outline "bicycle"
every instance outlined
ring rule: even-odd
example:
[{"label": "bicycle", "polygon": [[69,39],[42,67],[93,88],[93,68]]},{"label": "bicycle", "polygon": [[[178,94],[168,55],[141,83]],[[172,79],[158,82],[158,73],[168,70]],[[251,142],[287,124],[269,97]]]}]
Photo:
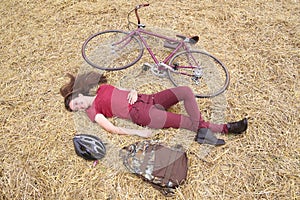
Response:
[{"label": "bicycle", "polygon": [[[146,63],[144,65],[144,70],[151,69],[152,73],[158,76],[168,77],[175,86],[180,86],[184,85],[192,88],[196,97],[201,98],[205,98],[214,97],[224,92],[227,88],[229,84],[229,73],[225,65],[215,57],[207,52],[191,49],[192,45],[196,44],[199,40],[199,36],[189,37],[178,34],[176,39],[145,30],[145,25],[140,23],[140,18],[138,14],[138,10],[143,7],[149,6],[149,4],[142,4],[129,11],[127,16],[128,26],[133,25],[138,28],[128,32],[120,30],[110,30],[102,31],[92,35],[86,40],[82,46],[82,56],[87,63],[93,67],[102,70],[109,71],[122,70],[134,65],[142,58],[145,47],[155,63],[153,65]],[[148,44],[146,37],[155,37],[165,41],[163,46],[172,50],[163,61],[159,61]],[[130,15],[134,10],[137,21],[137,24],[130,21]]]}]

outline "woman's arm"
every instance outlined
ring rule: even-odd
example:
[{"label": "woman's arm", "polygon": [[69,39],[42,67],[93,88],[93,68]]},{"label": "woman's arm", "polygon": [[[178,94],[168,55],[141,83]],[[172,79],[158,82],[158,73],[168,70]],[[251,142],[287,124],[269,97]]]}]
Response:
[{"label": "woman's arm", "polygon": [[153,134],[151,130],[143,130],[129,129],[121,127],[118,127],[114,125],[102,114],[97,114],[95,117],[95,121],[108,132],[123,135],[135,135],[143,137],[149,137]]}]

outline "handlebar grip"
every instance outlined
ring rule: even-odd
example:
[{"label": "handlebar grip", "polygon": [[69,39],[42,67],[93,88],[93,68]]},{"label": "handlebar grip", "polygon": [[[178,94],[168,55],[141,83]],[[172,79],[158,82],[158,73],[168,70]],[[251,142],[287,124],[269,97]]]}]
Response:
[{"label": "handlebar grip", "polygon": [[146,4],[141,4],[136,6],[136,9],[138,9],[142,7],[145,7],[151,5],[148,3]]}]

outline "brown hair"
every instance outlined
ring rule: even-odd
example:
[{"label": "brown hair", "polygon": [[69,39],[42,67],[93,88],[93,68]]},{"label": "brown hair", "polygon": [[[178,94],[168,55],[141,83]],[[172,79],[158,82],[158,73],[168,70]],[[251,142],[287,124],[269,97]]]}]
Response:
[{"label": "brown hair", "polygon": [[99,84],[106,83],[107,83],[107,80],[105,76],[99,73],[95,72],[90,72],[82,74],[81,74],[76,77],[76,78],[72,75],[68,73],[67,75],[70,79],[69,83],[66,84],[60,88],[60,94],[64,97],[64,101],[65,107],[68,111],[72,111],[70,107],[69,106],[70,101],[74,98],[78,96],[80,93],[84,95],[89,95],[89,92],[91,88]]}]

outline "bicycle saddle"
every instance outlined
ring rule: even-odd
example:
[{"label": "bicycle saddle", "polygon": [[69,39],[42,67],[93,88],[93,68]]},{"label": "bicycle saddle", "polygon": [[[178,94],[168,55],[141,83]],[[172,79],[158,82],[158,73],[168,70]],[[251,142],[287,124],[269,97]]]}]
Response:
[{"label": "bicycle saddle", "polygon": [[178,37],[189,43],[194,44],[196,44],[199,40],[199,36],[194,36],[189,38],[185,36],[181,35],[175,35]]},{"label": "bicycle saddle", "polygon": [[[191,44],[195,44],[199,41],[199,37],[198,36],[194,36],[190,38],[189,38],[185,36],[179,35],[175,35],[178,37],[182,39],[186,42]],[[177,47],[178,43],[179,42],[176,42],[164,41],[164,47],[172,49],[175,49]]]}]

